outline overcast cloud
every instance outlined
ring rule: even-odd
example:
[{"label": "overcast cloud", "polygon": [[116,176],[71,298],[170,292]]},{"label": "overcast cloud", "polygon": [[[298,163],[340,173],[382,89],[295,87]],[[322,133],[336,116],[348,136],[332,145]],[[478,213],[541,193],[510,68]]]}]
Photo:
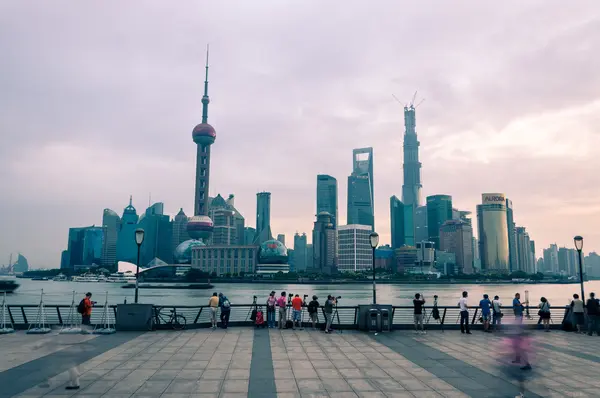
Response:
[{"label": "overcast cloud", "polygon": [[212,150],[210,193],[236,194],[236,204],[250,226],[255,224],[256,191],[272,191],[272,230],[292,241],[294,232],[310,232],[315,212],[316,173],[330,174],[338,178],[340,223],[345,223],[347,182],[354,147],[373,146],[376,228],[385,242],[389,242],[389,196],[401,195],[403,120],[402,106],[393,100],[392,93],[408,102],[416,89],[426,101],[417,109],[417,130],[420,138],[424,195],[451,194],[457,208],[474,211],[482,192],[504,192],[514,202],[516,224],[525,226],[536,243],[538,257],[549,243],[571,246],[574,234],[585,236],[585,251],[600,250],[600,156],[600,8],[595,0],[566,3],[559,1],[448,2],[352,1],[157,1],[51,2],[12,0],[0,2],[0,213],[1,217],[0,264],[7,262],[10,252],[23,251],[34,267],[59,267],[61,250],[66,249],[68,227],[99,224],[105,206],[121,213],[132,193],[139,214],[147,207],[150,193],[153,201],[163,201],[169,214],[174,215],[180,207],[192,215],[195,149],[190,133],[200,120],[205,44],[211,43],[209,120],[218,134]]}]

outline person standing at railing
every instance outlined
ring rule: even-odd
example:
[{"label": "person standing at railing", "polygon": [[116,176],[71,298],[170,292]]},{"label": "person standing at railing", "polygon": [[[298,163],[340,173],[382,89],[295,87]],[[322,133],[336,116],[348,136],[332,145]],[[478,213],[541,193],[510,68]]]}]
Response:
[{"label": "person standing at railing", "polygon": [[458,305],[460,309],[460,323],[461,333],[471,334],[469,327],[469,313],[468,309],[469,309],[467,302],[468,292],[464,291],[462,293],[462,297],[459,301]]},{"label": "person standing at railing", "polygon": [[542,321],[545,332],[549,332],[550,331],[549,326],[550,326],[549,322],[551,317],[550,309],[551,305],[545,297],[541,297],[539,307],[540,309],[538,313],[539,316]]},{"label": "person standing at railing", "polygon": [[425,299],[417,292],[413,301],[414,311],[414,321],[415,333],[420,332],[418,327],[420,324],[421,333],[425,334],[423,319],[423,307],[425,303]]},{"label": "person standing at railing", "polygon": [[271,291],[271,292],[266,302],[267,314],[267,320],[268,328],[275,328],[275,308],[277,303],[277,299],[275,297],[275,291]]},{"label": "person standing at railing", "polygon": [[581,329],[585,322],[585,318],[583,301],[580,299],[578,294],[574,294],[573,299],[570,305],[572,309],[574,318],[574,322],[577,329],[577,333],[581,333]]},{"label": "person standing at railing", "polygon": [[496,331],[500,326],[502,322],[501,321],[504,314],[503,314],[501,309],[502,305],[500,301],[499,302],[499,297],[497,294],[495,297],[494,295],[494,299],[492,302],[492,320],[493,330]]},{"label": "person standing at railing", "polygon": [[284,290],[281,294],[281,295],[277,301],[277,303],[279,314],[278,323],[278,327],[280,330],[284,328],[286,321],[286,310],[287,302],[286,293]]},{"label": "person standing at railing", "polygon": [[315,295],[312,296],[312,300],[308,305],[308,310],[309,316],[312,322],[313,328],[313,330],[316,330],[316,326],[318,319],[318,310],[320,306],[319,302],[318,301],[318,297]]},{"label": "person standing at railing", "polygon": [[91,319],[92,308],[95,302],[91,301],[92,293],[87,292],[84,299],[82,299],[77,308],[77,311],[81,314],[82,318],[82,325],[90,325]]},{"label": "person standing at railing", "polygon": [[300,328],[302,328],[301,321],[302,309],[303,301],[300,297],[299,294],[296,294],[291,303],[292,305],[292,329],[296,329],[296,324]]},{"label": "person standing at railing", "polygon": [[227,329],[228,325],[228,323],[231,311],[231,304],[227,297],[222,293],[219,293],[219,302],[220,314],[221,326],[223,329]]},{"label": "person standing at railing", "polygon": [[217,312],[219,305],[219,298],[217,292],[214,292],[210,299],[209,300],[210,317],[213,330],[214,329],[216,329],[217,325],[217,317],[216,319]]},{"label": "person standing at railing", "polygon": [[333,296],[329,295],[328,294],[327,300],[325,303],[324,307],[324,311],[326,320],[325,333],[329,333],[333,331],[331,327],[333,319],[333,308],[336,302],[335,298]]},{"label": "person standing at railing", "polygon": [[490,323],[491,309],[491,305],[492,305],[487,294],[484,294],[482,299],[479,304],[482,312],[483,331],[491,333],[489,329]]},{"label": "person standing at railing", "polygon": [[600,305],[599,300],[595,298],[595,293],[590,293],[589,298],[586,304],[589,323],[588,324],[588,335],[592,336],[595,331],[599,337],[600,335],[600,330],[599,326],[600,316]]}]

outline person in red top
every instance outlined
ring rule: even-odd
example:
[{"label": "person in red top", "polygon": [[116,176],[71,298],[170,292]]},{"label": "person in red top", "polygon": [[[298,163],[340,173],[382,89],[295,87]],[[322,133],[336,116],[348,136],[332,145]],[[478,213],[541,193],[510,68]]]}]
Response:
[{"label": "person in red top", "polygon": [[277,301],[277,305],[279,308],[279,313],[278,328],[282,330],[284,326],[286,321],[286,308],[287,302],[286,297],[286,293],[285,291],[281,293],[281,295]]},{"label": "person in red top", "polygon": [[292,311],[293,318],[292,316],[293,324],[292,329],[295,329],[296,325],[296,321],[298,323],[298,327],[302,328],[301,323],[301,316],[303,300],[300,298],[298,294],[296,294],[294,298],[292,299],[292,303],[293,313]]},{"label": "person in red top", "polygon": [[90,325],[90,321],[91,317],[92,309],[94,302],[91,301],[92,293],[88,292],[85,297],[83,301],[84,305],[84,310],[82,314],[82,324],[85,325]]}]

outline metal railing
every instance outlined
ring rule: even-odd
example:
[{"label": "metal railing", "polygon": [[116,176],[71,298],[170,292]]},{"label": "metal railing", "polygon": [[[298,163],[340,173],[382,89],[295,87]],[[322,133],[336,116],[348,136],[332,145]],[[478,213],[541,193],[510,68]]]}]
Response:
[{"label": "metal railing", "polygon": [[[187,328],[201,328],[210,326],[210,311],[208,306],[154,306],[154,313],[160,312],[162,316],[168,316],[173,309],[176,314],[185,316]],[[432,307],[423,307],[424,323],[428,329],[459,328],[460,308],[452,306],[438,306],[439,314],[439,319],[434,319],[432,315]],[[39,305],[23,305],[7,304],[8,318],[15,328],[24,329],[37,322]],[[339,306],[334,308],[334,316],[333,323],[334,327],[345,329],[359,329],[359,306]],[[58,327],[69,323],[69,312],[75,311],[74,318],[79,320],[82,316],[68,305],[44,305],[45,324]],[[252,312],[255,306],[251,304],[231,304],[229,323],[232,326],[251,326],[255,323],[251,319]],[[409,329],[413,327],[413,306],[393,306],[391,315],[392,329]],[[526,308],[523,317],[523,324],[533,327],[541,323],[537,307]],[[552,307],[550,323],[553,328],[560,327],[565,316],[565,307]],[[471,308],[469,312],[469,324],[476,329],[482,325],[479,321],[481,314],[480,308]],[[91,318],[91,325],[101,324],[104,306],[94,306]],[[514,318],[512,308],[508,307],[503,309],[502,323],[511,322]],[[108,314],[110,324],[115,324],[117,316],[117,306],[110,304]],[[324,307],[320,307],[318,314],[318,323],[322,325],[325,321]],[[310,321],[306,307],[302,311],[303,325],[309,325]],[[288,306],[287,319],[291,319],[291,311]],[[170,328],[163,323],[158,328]],[[263,318],[267,321],[266,310]],[[276,321],[278,316],[276,311]]]}]

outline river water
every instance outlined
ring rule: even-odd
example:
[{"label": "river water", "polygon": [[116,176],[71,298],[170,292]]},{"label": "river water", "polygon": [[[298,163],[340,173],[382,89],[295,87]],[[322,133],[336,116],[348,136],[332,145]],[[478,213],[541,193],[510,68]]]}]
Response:
[{"label": "river water", "polygon": [[[307,294],[311,296],[315,294],[322,300],[329,294],[342,297],[339,302],[340,306],[348,305],[369,304],[372,300],[372,284],[340,284],[318,285],[279,284],[275,282],[271,284],[237,284],[215,283],[214,289],[202,290],[139,289],[139,302],[160,305],[206,305],[213,291],[222,292],[227,295],[232,304],[250,304],[254,295],[258,296],[258,303],[264,302],[270,291],[275,290],[278,296],[283,291],[301,295]],[[562,306],[569,303],[574,293],[580,293],[580,284],[503,284],[485,285],[465,284],[439,285],[410,283],[412,284],[385,284],[377,285],[377,302],[381,304],[411,305],[415,293],[420,292],[431,303],[434,294],[439,295],[439,305],[455,306],[463,290],[468,291],[473,305],[479,301],[485,292],[491,297],[498,294],[502,302],[509,305],[516,292],[520,292],[523,302],[525,298],[525,290],[529,291],[531,305],[538,305],[540,296],[545,296],[553,306]],[[76,304],[88,292],[93,293],[93,299],[102,305],[108,292],[108,304],[121,304],[126,299],[128,303],[132,303],[134,298],[134,289],[123,289],[119,283],[33,281],[28,279],[19,279],[20,286],[14,293],[7,295],[7,303],[12,304],[39,304],[41,290],[44,289],[44,303],[49,304],[71,304],[72,291],[76,292]],[[600,281],[590,281],[585,283],[586,295],[593,291],[600,294]]]}]

